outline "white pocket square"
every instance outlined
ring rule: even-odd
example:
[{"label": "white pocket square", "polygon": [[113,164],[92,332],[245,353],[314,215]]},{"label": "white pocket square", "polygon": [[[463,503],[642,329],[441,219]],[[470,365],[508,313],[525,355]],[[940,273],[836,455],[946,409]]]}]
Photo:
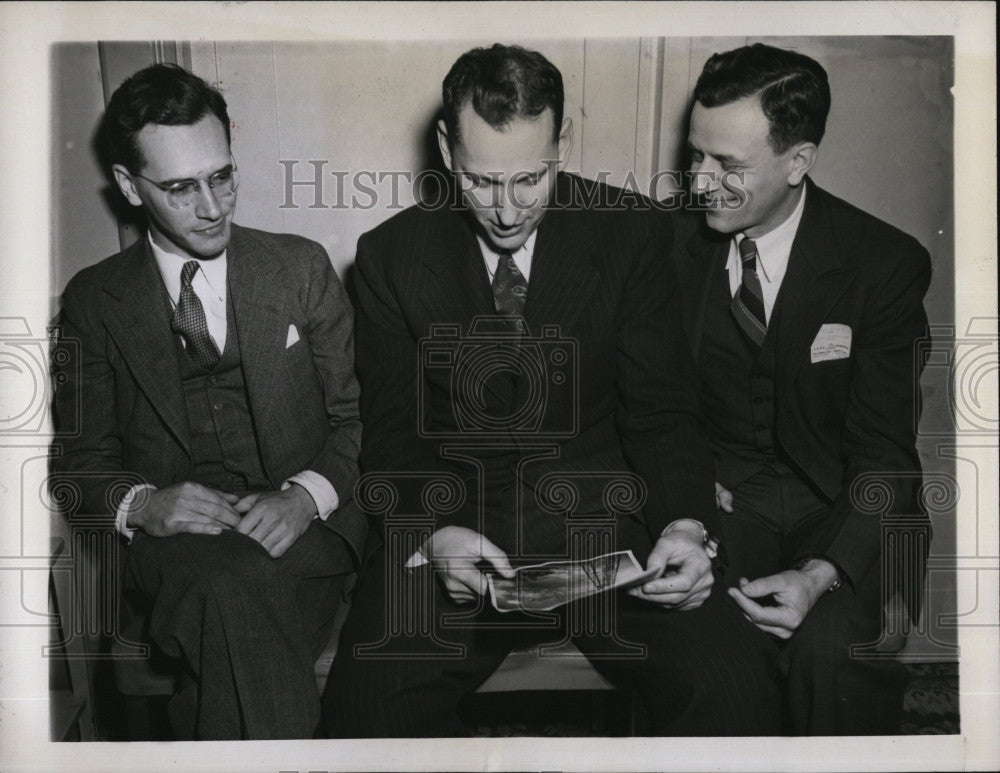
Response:
[{"label": "white pocket square", "polygon": [[286,343],[286,349],[290,347],[300,340],[300,337],[298,333],[297,329],[294,324],[290,324],[288,330],[287,338]]},{"label": "white pocket square", "polygon": [[849,325],[832,323],[822,325],[811,346],[811,364],[831,360],[847,359],[851,354],[852,331]]}]

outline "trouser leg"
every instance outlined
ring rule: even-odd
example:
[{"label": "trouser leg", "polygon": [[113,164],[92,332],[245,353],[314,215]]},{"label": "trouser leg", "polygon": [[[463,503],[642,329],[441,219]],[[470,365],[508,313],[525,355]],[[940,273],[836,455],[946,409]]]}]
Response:
[{"label": "trouser leg", "polygon": [[[855,588],[849,587],[821,596],[790,639],[781,643],[784,729],[795,734],[823,735],[852,734],[889,734],[898,732],[907,673],[892,657],[863,658],[851,655],[851,647],[879,641],[883,622],[883,593],[880,564],[876,562]],[[764,472],[746,481],[734,490],[733,514],[722,514],[723,534],[730,561],[727,583],[736,586],[741,576],[753,579],[788,570],[795,556],[822,552],[837,524],[829,507],[806,485],[790,474]]]},{"label": "trouser leg", "polygon": [[319,703],[313,672],[314,653],[321,647],[340,599],[340,588],[353,567],[342,540],[321,524],[314,524],[280,559],[272,559],[256,541],[231,530],[218,535],[181,534],[160,539],[138,533],[128,553],[123,589],[148,609],[150,639],[169,656],[181,658],[186,675],[171,710],[178,736],[207,739],[262,738],[312,738],[319,719]]},{"label": "trouser leg", "polygon": [[[776,680],[777,649],[771,640],[744,619],[719,582],[704,605],[691,611],[668,611],[647,602],[624,597],[618,610],[618,638],[645,646],[644,657],[592,657],[593,664],[612,681],[637,691],[649,720],[648,734],[658,736],[716,736],[769,735],[779,732],[780,696]],[[575,638],[576,645],[586,654],[607,649],[597,637]]]},{"label": "trouser leg", "polygon": [[442,616],[471,613],[471,605],[457,606],[448,599],[428,564],[410,571],[388,557],[385,549],[378,549],[360,578],[323,698],[323,729],[329,737],[424,737],[469,735],[456,713],[461,699],[485,680],[505,658],[510,647],[501,632],[478,628],[479,618],[461,627],[449,627]]},{"label": "trouser leg", "polygon": [[879,584],[879,570],[877,564],[862,581],[855,592],[846,586],[822,596],[799,628],[785,646],[783,657],[787,671],[787,724],[793,734],[834,735],[894,734],[899,732],[905,688],[909,677],[905,668],[888,653],[876,657],[852,655],[850,646],[868,644],[879,640],[883,623]]}]

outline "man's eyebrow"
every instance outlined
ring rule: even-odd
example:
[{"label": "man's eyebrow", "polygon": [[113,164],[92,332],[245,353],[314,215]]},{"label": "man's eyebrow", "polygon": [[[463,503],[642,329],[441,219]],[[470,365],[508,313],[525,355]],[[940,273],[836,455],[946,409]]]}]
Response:
[{"label": "man's eyebrow", "polygon": [[[174,178],[163,180],[160,184],[169,186],[181,183],[197,182],[198,178],[186,177],[188,178]],[[230,163],[206,175],[205,179],[209,179],[217,174],[232,170],[234,169],[234,163]]]},{"label": "man's eyebrow", "polygon": [[[480,173],[464,170],[461,172],[475,182],[486,181],[493,185],[501,185],[504,183],[499,179],[502,173]],[[549,164],[545,164],[534,170],[521,170],[511,176],[511,179],[516,180],[526,177],[540,178],[548,172],[549,168]]]}]

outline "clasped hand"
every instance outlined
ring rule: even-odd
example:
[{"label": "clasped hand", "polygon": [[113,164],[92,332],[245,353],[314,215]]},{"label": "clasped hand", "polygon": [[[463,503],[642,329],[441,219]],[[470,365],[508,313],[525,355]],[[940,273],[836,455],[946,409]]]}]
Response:
[{"label": "clasped hand", "polygon": [[243,498],[188,481],[150,492],[144,506],[129,510],[128,526],[141,529],[150,536],[162,537],[185,532],[197,534],[219,534],[225,529],[233,529],[252,538],[263,546],[273,558],[279,558],[305,532],[316,513],[315,504],[307,491],[295,483],[284,490],[247,495]]},{"label": "clasped hand", "polygon": [[674,522],[661,534],[647,560],[646,568],[659,570],[656,578],[628,591],[634,597],[653,602],[669,609],[684,611],[698,608],[709,597],[714,580],[710,558],[704,548],[704,533],[699,525]]}]

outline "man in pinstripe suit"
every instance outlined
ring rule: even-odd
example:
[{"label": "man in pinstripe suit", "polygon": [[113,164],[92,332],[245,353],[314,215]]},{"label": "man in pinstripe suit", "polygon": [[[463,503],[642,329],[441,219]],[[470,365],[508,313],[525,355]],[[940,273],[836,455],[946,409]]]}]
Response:
[{"label": "man in pinstripe suit", "polygon": [[[387,537],[364,573],[324,697],[324,723],[335,737],[435,736],[463,734],[457,707],[523,638],[571,638],[610,679],[639,691],[653,735],[749,735],[775,732],[778,701],[765,639],[716,585],[706,545],[717,526],[710,452],[699,425],[692,358],[683,337],[675,276],[667,260],[672,238],[671,221],[641,200],[623,203],[621,192],[562,172],[572,140],[571,120],[563,117],[562,75],[542,55],[499,45],[465,53],[444,79],[444,118],[438,125],[440,150],[462,193],[462,207],[412,207],[360,238],[357,256],[357,366],[362,383],[363,471],[393,485],[393,503],[377,521],[374,532]],[[617,601],[604,595],[603,604],[570,606],[557,631],[536,616],[495,614],[485,600],[490,572],[510,577],[512,565],[591,555],[615,548],[632,550],[658,576]],[[433,503],[416,488],[434,478],[454,483],[460,503]],[[395,515],[429,512],[434,524],[402,536]],[[617,501],[609,492],[623,482],[635,485],[631,502]]]}]

